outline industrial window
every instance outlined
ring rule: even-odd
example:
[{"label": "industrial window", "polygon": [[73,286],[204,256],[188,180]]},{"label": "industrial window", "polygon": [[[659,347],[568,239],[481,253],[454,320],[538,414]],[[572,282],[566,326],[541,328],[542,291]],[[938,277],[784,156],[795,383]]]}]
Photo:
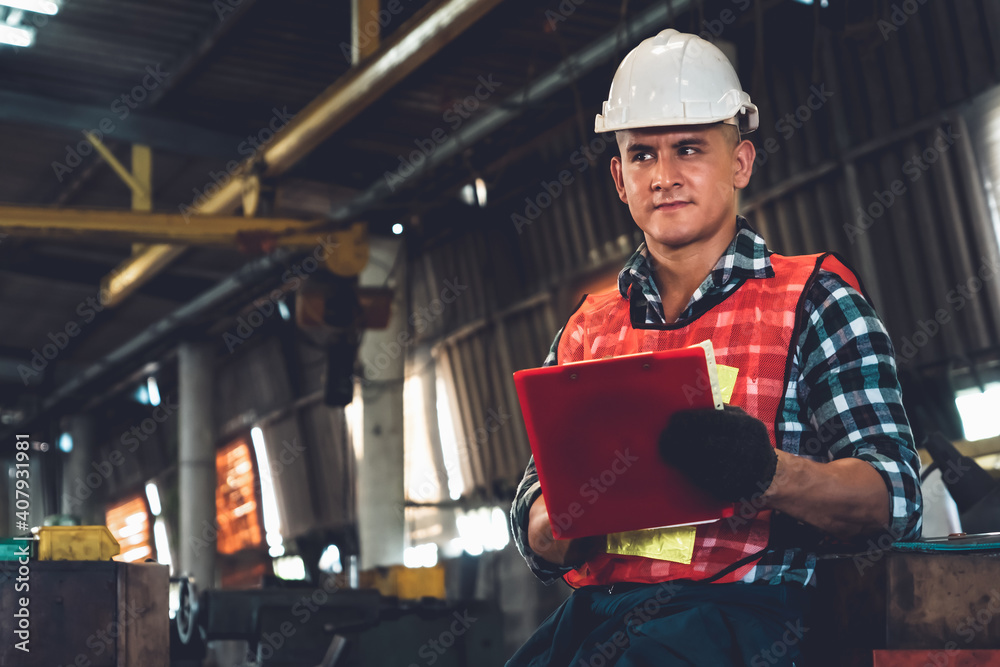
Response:
[{"label": "industrial window", "polygon": [[218,553],[232,554],[244,549],[258,548],[262,543],[262,535],[258,511],[258,503],[256,490],[257,482],[252,461],[252,452],[245,438],[239,438],[217,452],[216,460],[217,474],[216,500],[218,529]]},{"label": "industrial window", "polygon": [[106,513],[106,524],[119,544],[121,551],[119,555],[115,556],[114,560],[129,562],[140,561],[149,558],[155,558],[155,553],[152,542],[151,522],[145,499],[141,494],[137,494],[111,507]]}]

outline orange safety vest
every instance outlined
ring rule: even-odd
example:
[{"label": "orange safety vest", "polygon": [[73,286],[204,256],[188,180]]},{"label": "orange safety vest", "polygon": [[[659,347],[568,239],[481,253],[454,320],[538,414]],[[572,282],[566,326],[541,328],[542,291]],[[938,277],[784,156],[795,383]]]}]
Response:
[{"label": "orange safety vest", "polygon": [[[862,288],[855,274],[833,255],[827,254],[788,257],[772,254],[770,259],[775,276],[771,278],[746,280],[710,310],[683,326],[663,325],[658,328],[634,328],[630,320],[630,298],[622,298],[617,288],[586,297],[567,323],[558,346],[557,363],[563,363],[684,347],[711,339],[717,363],[739,369],[730,404],[740,407],[765,424],[773,446],[777,443],[775,432],[789,380],[793,348],[802,329],[804,296],[821,268],[836,274],[860,292]],[[721,583],[739,581],[754,568],[754,555],[762,553],[768,545],[771,511],[764,511],[749,519],[731,522],[721,521],[697,526],[691,564],[630,555],[600,553],[563,577],[573,587],[621,582],[655,583],[677,579],[700,580],[712,578]],[[735,569],[718,578],[720,572],[731,566]]]}]

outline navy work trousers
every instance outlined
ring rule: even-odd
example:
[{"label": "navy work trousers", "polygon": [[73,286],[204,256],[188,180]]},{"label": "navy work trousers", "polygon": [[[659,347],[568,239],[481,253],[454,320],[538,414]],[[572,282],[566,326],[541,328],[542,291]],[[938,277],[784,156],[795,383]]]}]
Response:
[{"label": "navy work trousers", "polygon": [[809,629],[802,624],[806,593],[799,584],[701,584],[686,580],[658,584],[618,584],[612,588],[591,586],[578,589],[547,619],[507,663],[506,667],[661,667],[670,666],[725,667],[788,667],[801,662],[799,645]]}]

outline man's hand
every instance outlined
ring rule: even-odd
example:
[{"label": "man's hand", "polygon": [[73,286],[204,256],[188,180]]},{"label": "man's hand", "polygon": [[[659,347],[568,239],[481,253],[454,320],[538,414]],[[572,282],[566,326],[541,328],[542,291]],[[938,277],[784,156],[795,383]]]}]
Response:
[{"label": "man's hand", "polygon": [[544,498],[541,493],[529,508],[528,542],[532,551],[542,558],[556,565],[576,567],[598,552],[605,541],[604,536],[562,540],[554,537]]},{"label": "man's hand", "polygon": [[659,445],[661,457],[684,474],[697,485],[721,500],[735,502],[766,491],[774,478],[778,459],[764,424],[738,407],[728,406],[724,410],[708,409],[689,410],[675,413],[661,436]]}]

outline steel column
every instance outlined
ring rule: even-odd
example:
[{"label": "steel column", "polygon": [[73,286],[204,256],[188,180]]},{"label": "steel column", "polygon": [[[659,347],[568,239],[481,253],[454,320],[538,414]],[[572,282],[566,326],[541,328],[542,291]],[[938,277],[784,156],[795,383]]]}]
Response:
[{"label": "steel column", "polygon": [[183,343],[179,349],[179,455],[178,470],[180,517],[179,572],[193,576],[201,589],[214,587],[216,551],[216,484],[215,439],[212,418],[212,402],[214,391],[214,359],[213,346],[205,343]]}]

